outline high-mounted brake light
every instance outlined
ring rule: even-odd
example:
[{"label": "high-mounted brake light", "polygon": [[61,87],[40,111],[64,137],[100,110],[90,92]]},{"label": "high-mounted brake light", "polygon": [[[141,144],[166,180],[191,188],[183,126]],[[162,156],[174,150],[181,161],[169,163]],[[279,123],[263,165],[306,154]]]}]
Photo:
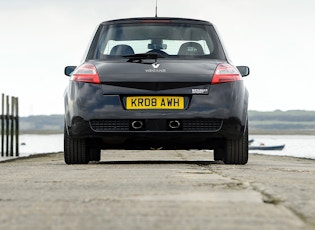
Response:
[{"label": "high-mounted brake light", "polygon": [[140,23],[170,23],[173,21],[169,20],[159,20],[155,19],[151,20],[147,19],[145,20],[141,20]]},{"label": "high-mounted brake light", "polygon": [[242,80],[242,76],[241,75],[237,69],[231,65],[227,64],[219,64],[216,69],[213,77],[212,80],[211,84],[218,84],[222,83],[238,81]]},{"label": "high-mounted brake light", "polygon": [[80,66],[76,69],[72,75],[71,80],[81,82],[91,83],[96,84],[100,84],[100,81],[99,76],[95,67],[93,64],[89,64],[87,63]]}]

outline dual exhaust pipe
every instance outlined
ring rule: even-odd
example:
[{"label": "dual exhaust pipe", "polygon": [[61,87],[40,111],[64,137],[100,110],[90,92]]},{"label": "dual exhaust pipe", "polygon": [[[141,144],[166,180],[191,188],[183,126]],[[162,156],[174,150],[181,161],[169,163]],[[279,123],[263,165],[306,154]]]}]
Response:
[{"label": "dual exhaust pipe", "polygon": [[139,130],[143,128],[143,122],[138,120],[136,120],[132,122],[131,125],[134,130]]},{"label": "dual exhaust pipe", "polygon": [[180,121],[176,120],[171,120],[171,122],[170,120],[168,124],[169,128],[173,129],[177,129],[180,128],[181,124]]},{"label": "dual exhaust pipe", "polygon": [[[144,125],[143,121],[139,120],[135,120],[131,122],[131,127],[135,130],[140,130],[142,129]],[[168,127],[171,129],[177,129],[181,127],[181,122],[177,120],[172,120],[168,121]]]}]

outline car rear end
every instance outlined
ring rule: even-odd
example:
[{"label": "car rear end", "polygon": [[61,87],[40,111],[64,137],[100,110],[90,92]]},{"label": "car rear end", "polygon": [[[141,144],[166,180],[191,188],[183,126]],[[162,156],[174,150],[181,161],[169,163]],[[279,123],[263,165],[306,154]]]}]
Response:
[{"label": "car rear end", "polygon": [[167,149],[214,149],[216,160],[222,160],[226,163],[239,164],[246,164],[248,155],[248,143],[247,117],[248,95],[242,77],[248,74],[248,68],[244,67],[237,68],[230,64],[212,23],[196,20],[168,18],[141,18],[110,21],[101,24],[95,35],[85,58],[84,63],[75,69],[67,66],[66,72],[71,78],[65,94],[65,157],[66,163],[87,163],[92,160],[100,160],[100,149],[148,149],[152,148]]}]

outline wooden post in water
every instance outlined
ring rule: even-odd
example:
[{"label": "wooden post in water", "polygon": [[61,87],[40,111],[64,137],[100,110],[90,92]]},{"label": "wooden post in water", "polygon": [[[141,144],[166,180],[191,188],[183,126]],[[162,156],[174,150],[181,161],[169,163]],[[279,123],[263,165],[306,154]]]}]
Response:
[{"label": "wooden post in water", "polygon": [[19,112],[18,108],[19,104],[18,97],[16,97],[15,100],[15,138],[16,148],[15,152],[17,157],[19,156]]},{"label": "wooden post in water", "polygon": [[11,97],[11,115],[9,116],[10,130],[10,156],[13,157],[14,155],[14,147],[13,149],[14,143],[14,130],[15,132],[14,127],[14,107],[15,101],[14,97]]},{"label": "wooden post in water", "polygon": [[9,97],[10,96],[4,96],[6,95],[2,94],[1,107],[1,113],[0,117],[1,121],[1,157],[11,157],[15,156],[19,156],[19,131],[18,98],[16,97],[11,97],[11,101]]},{"label": "wooden post in water", "polygon": [[3,158],[4,154],[4,116],[3,118],[4,110],[4,94],[2,94],[1,109],[1,155]]},{"label": "wooden post in water", "polygon": [[10,132],[9,127],[9,114],[10,116],[9,111],[10,111],[9,108],[9,97],[7,94],[6,99],[6,113],[5,120],[6,120],[5,122],[6,126],[5,124],[6,132],[6,157],[10,156],[9,155],[9,130]]}]

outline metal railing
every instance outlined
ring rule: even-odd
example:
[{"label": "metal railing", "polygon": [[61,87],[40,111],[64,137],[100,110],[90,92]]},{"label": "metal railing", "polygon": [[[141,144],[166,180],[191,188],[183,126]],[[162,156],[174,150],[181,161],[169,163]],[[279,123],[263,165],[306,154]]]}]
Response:
[{"label": "metal railing", "polygon": [[2,93],[1,110],[1,116],[0,114],[1,122],[1,144],[0,142],[1,150],[1,157],[10,157],[19,156],[19,127],[18,104],[18,98],[16,97],[10,97],[3,94]]}]

